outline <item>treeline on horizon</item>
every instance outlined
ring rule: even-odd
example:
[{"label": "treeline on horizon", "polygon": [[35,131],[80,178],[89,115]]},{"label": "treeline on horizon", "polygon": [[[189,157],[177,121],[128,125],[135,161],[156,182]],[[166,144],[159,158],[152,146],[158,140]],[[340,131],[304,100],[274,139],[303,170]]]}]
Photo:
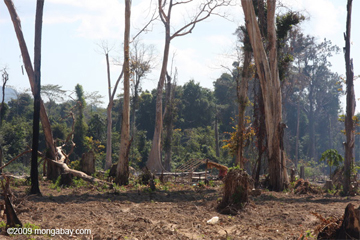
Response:
[{"label": "treeline on horizon", "polygon": [[[288,160],[287,165],[292,168],[304,164],[309,166],[318,164],[321,154],[328,149],[336,149],[343,155],[344,129],[343,119],[341,115],[340,97],[344,94],[341,76],[331,71],[329,57],[339,52],[339,48],[333,45],[330,40],[316,41],[313,37],[303,35],[299,29],[291,33],[281,53],[286,61],[280,67],[283,108],[283,121],[287,127],[284,133],[284,147]],[[229,166],[234,166],[234,133],[236,129],[238,113],[237,86],[236,78],[241,71],[240,62],[234,62],[227,73],[223,73],[213,84],[213,90],[202,87],[196,80],[191,80],[183,85],[170,84],[165,92],[169,90],[174,98],[169,102],[165,93],[163,108],[169,103],[172,112],[171,119],[164,118],[164,126],[170,124],[172,137],[171,146],[171,170],[191,159],[207,159]],[[106,108],[100,107],[101,97],[95,93],[85,96],[83,86],[77,85],[74,90],[73,98],[64,99],[64,95],[70,95],[58,85],[47,85],[42,87],[42,95],[57,145],[61,145],[74,128],[73,140],[76,146],[70,159],[74,168],[84,152],[93,151],[96,156],[96,166],[99,170],[104,168],[106,147]],[[33,108],[33,99],[30,93],[18,93],[18,97],[5,103],[0,130],[0,140],[3,150],[5,163],[24,151],[31,145]],[[155,122],[156,89],[149,91],[138,90],[136,98],[133,94],[131,101],[131,132],[132,142],[129,157],[131,167],[140,169],[145,166],[151,147]],[[262,111],[257,100],[260,94],[260,87],[258,78],[254,73],[248,88],[250,102],[246,109],[247,127],[244,156],[247,160],[244,168],[250,173],[254,173],[254,165],[258,155],[256,133],[263,124],[259,118],[259,112]],[[112,131],[112,161],[117,163],[119,150],[122,113],[122,95],[117,96],[112,113],[113,126]],[[17,160],[9,170],[21,173],[30,166],[30,156],[24,155]],[[162,146],[163,152],[167,149],[166,135],[164,130]],[[42,134],[40,140],[40,151],[45,151],[45,142]],[[360,146],[355,144],[355,158],[360,157]],[[262,165],[266,168],[265,153]],[[357,135],[356,143],[360,141]]]}]

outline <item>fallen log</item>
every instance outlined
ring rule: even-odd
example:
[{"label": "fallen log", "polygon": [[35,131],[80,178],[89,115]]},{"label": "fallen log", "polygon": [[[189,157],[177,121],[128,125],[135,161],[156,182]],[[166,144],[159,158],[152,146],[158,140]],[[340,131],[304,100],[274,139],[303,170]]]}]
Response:
[{"label": "fallen log", "polygon": [[82,179],[91,183],[99,184],[102,185],[106,185],[111,188],[113,187],[112,183],[107,182],[96,178],[88,175],[86,173],[72,169],[69,168],[65,163],[56,161],[54,160],[49,160],[60,169],[62,173],[66,174],[70,174],[74,176],[72,177],[78,177]]},{"label": "fallen log", "polygon": [[90,176],[83,172],[69,168],[65,162],[66,158],[66,157],[63,153],[61,147],[57,147],[57,151],[60,156],[59,162],[51,159],[47,159],[48,161],[52,166],[53,170],[56,170],[59,174],[57,177],[61,175],[62,174],[70,174],[74,177],[78,177],[84,180],[94,184],[98,184],[102,186],[105,185],[112,189],[113,185],[113,184],[106,181],[101,180],[94,177]]}]

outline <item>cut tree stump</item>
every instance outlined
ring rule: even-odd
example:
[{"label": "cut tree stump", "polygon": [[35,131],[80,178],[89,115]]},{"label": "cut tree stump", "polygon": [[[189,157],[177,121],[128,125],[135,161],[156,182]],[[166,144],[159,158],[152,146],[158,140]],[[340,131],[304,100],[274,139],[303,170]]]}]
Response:
[{"label": "cut tree stump", "polygon": [[63,186],[70,186],[72,184],[73,180],[73,175],[70,173],[62,173],[61,176],[60,181],[60,185]]},{"label": "cut tree stump", "polygon": [[249,175],[244,170],[240,169],[231,169],[227,174],[224,179],[224,194],[222,200],[218,206],[217,209],[220,213],[225,214],[229,214],[236,215],[239,209],[243,209],[245,205],[248,201],[248,192],[252,187],[250,183],[251,181]]},{"label": "cut tree stump", "polygon": [[302,166],[300,168],[300,178],[305,179],[305,168],[306,167]]},{"label": "cut tree stump", "polygon": [[293,169],[292,167],[291,172],[290,182],[295,182],[296,180],[295,174],[296,174],[294,167]]},{"label": "cut tree stump", "polygon": [[340,228],[337,232],[336,238],[334,239],[360,239],[360,207],[356,209],[355,208],[353,204],[349,203],[345,209],[344,219]]},{"label": "cut tree stump", "polygon": [[5,212],[7,221],[6,225],[6,229],[9,228],[17,227],[20,228],[22,227],[22,224],[17,215],[12,204],[11,199],[10,185],[10,179],[4,175],[3,176],[5,180],[5,185],[3,181],[2,183],[3,195],[4,196],[5,204]]},{"label": "cut tree stump", "polygon": [[327,180],[324,186],[324,190],[327,191],[331,190],[330,191],[334,188],[334,186],[332,180]]},{"label": "cut tree stump", "polygon": [[94,174],[95,172],[95,156],[93,152],[94,151],[90,151],[86,153],[83,153],[82,157],[80,161],[80,166],[82,171],[87,174],[90,175]]}]

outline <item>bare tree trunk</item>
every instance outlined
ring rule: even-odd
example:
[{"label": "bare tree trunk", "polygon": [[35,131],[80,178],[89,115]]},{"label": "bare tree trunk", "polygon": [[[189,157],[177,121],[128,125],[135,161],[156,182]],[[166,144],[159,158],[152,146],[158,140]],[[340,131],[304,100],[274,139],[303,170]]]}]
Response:
[{"label": "bare tree trunk", "polygon": [[106,151],[105,170],[106,170],[110,169],[112,165],[112,116],[111,116],[113,104],[113,100],[111,97],[111,87],[110,70],[110,66],[108,53],[105,54],[107,67],[108,87],[109,101],[107,109],[107,140]]},{"label": "bare tree trunk", "polygon": [[[26,44],[21,28],[21,24],[19,16],[17,14],[12,0],[4,0],[10,14],[18,40],[22,56],[25,67],[29,80],[33,94],[35,94],[35,79],[34,72],[29,55]],[[50,123],[42,100],[40,100],[40,118],[42,125],[45,137],[46,145],[49,150],[49,153],[52,159],[57,159],[56,150],[51,129]]]},{"label": "bare tree trunk", "polygon": [[[4,166],[3,165],[3,149],[1,145],[0,146],[0,167]],[[0,174],[2,174],[2,169],[0,169]]]},{"label": "bare tree trunk", "polygon": [[170,28],[169,24],[164,25],[166,29],[165,40],[165,45],[164,50],[162,67],[157,89],[156,108],[155,128],[154,133],[151,150],[149,154],[148,160],[146,164],[149,170],[153,172],[160,172],[164,169],[162,165],[161,154],[161,140],[163,121],[162,99],[163,93],[163,89],[166,76],[168,60],[169,55],[170,43]]},{"label": "bare tree trunk", "polygon": [[355,110],[355,98],[354,87],[353,78],[354,80],[353,63],[351,58],[350,60],[350,50],[351,22],[352,4],[352,0],[348,0],[347,7],[347,13],[346,34],[344,34],[345,42],[346,42],[345,49],[346,73],[347,96],[346,101],[346,110],[345,125],[346,137],[345,150],[344,173],[344,178],[343,189],[345,194],[348,194],[350,189],[351,173],[353,167],[354,161],[354,153],[353,151],[355,139],[355,133],[354,135],[355,128],[353,119]]},{"label": "bare tree trunk", "polygon": [[139,96],[139,89],[141,78],[140,76],[137,76],[137,79],[134,88],[134,93],[133,106],[132,113],[133,117],[133,121],[131,134],[134,138],[136,134],[136,109],[138,108]]},{"label": "bare tree trunk", "polygon": [[245,16],[246,24],[254,54],[257,71],[259,75],[262,92],[264,100],[265,112],[265,117],[269,156],[269,173],[271,186],[274,191],[282,191],[288,183],[288,179],[285,164],[285,160],[282,156],[280,127],[282,116],[282,106],[280,82],[277,65],[277,52],[276,43],[275,20],[275,12],[276,0],[267,0],[267,27],[268,31],[267,35],[269,42],[269,58],[266,54],[256,17],[252,1],[241,0]]},{"label": "bare tree trunk", "polygon": [[220,157],[219,139],[219,135],[218,122],[218,113],[216,108],[215,112],[216,110],[215,119],[215,145],[216,153],[216,157]]},{"label": "bare tree trunk", "polygon": [[172,146],[173,122],[173,91],[174,87],[171,81],[171,76],[167,75],[166,97],[166,107],[164,119],[164,123],[166,131],[166,135],[164,141],[164,149],[165,153],[164,166],[165,170],[170,171],[171,169]]},{"label": "bare tree trunk", "polygon": [[261,169],[262,167],[262,162],[263,156],[266,151],[267,147],[266,134],[264,105],[263,100],[261,88],[259,85],[259,81],[257,77],[256,78],[254,84],[254,94],[255,98],[254,103],[254,127],[256,132],[257,140],[258,155],[257,164],[257,168],[255,176],[255,187],[258,187],[260,184],[259,178]]},{"label": "bare tree trunk", "polygon": [[130,31],[131,3],[131,0],[125,0],[125,22],[124,45],[124,99],[123,114],[121,132],[121,140],[119,158],[117,169],[115,182],[121,185],[127,185],[129,176],[129,158],[130,136],[130,63],[130,55],[129,53],[130,49],[129,45]]},{"label": "bare tree trunk", "polygon": [[4,68],[2,72],[2,79],[3,83],[2,90],[2,99],[0,107],[0,127],[1,129],[3,118],[4,113],[5,96],[5,88],[6,84],[9,79],[9,78],[6,68]]},{"label": "bare tree trunk", "polygon": [[300,122],[300,101],[298,98],[297,107],[297,117],[296,134],[296,138],[295,155],[295,167],[297,170],[297,166],[299,158],[299,140],[300,128],[299,130]]},{"label": "bare tree trunk", "polygon": [[113,101],[110,101],[107,108],[107,138],[106,153],[105,170],[107,170],[111,168],[112,162],[112,119],[111,112],[112,114]]},{"label": "bare tree trunk", "polygon": [[238,134],[239,142],[237,154],[236,159],[236,165],[240,166],[240,168],[244,169],[244,161],[243,154],[245,125],[245,110],[248,103],[247,90],[248,92],[249,71],[249,67],[251,60],[251,55],[252,53],[248,51],[245,51],[244,56],[244,62],[241,77],[240,79],[240,74],[238,74],[237,79],[237,88],[238,105],[239,103],[238,109],[239,113],[238,126]]},{"label": "bare tree trunk", "polygon": [[31,187],[30,194],[41,194],[39,189],[38,172],[38,157],[39,132],[40,112],[40,105],[41,99],[40,95],[41,83],[41,46],[42,24],[43,12],[44,0],[37,0],[36,14],[35,27],[35,39],[34,56],[35,54],[34,61],[34,78],[35,82],[34,87],[34,104],[33,127],[33,135],[32,150],[31,169],[30,173],[31,183]]},{"label": "bare tree trunk", "polygon": [[[3,86],[2,87],[2,101],[0,107],[0,130],[2,126],[3,117],[4,113],[3,115],[5,100],[5,87],[7,82],[9,78],[6,69],[4,69],[2,75]],[[0,168],[3,164],[3,150],[0,142]],[[2,169],[0,169],[0,174],[2,173]]]},{"label": "bare tree trunk", "polygon": [[315,142],[315,125],[314,106],[314,95],[313,97],[314,91],[314,87],[312,83],[311,83],[309,89],[310,87],[309,94],[309,111],[308,115],[309,121],[309,142],[308,155],[310,158],[310,160],[314,160],[316,156],[315,153],[315,147],[316,149]]}]

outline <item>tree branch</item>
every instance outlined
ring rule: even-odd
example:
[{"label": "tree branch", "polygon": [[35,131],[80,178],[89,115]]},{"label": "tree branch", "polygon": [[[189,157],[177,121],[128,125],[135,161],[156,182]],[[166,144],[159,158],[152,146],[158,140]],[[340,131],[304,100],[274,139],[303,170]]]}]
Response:
[{"label": "tree branch", "polygon": [[187,1],[177,2],[172,5],[174,6],[182,4],[185,4],[191,2],[193,2],[193,0],[189,0]]},{"label": "tree branch", "polygon": [[[200,22],[206,19],[211,16],[211,15],[216,8],[223,6],[228,6],[230,5],[230,1],[226,0],[222,0],[221,2],[216,1],[216,3],[214,6],[210,6],[213,1],[209,1],[201,6],[200,5],[200,10],[193,19],[192,21],[181,28],[171,35],[170,39],[172,39],[179,36],[183,36],[188,34],[192,32],[198,22]],[[204,15],[203,17],[204,13],[206,13],[205,16]],[[185,3],[187,2],[183,2],[181,3]]]}]

